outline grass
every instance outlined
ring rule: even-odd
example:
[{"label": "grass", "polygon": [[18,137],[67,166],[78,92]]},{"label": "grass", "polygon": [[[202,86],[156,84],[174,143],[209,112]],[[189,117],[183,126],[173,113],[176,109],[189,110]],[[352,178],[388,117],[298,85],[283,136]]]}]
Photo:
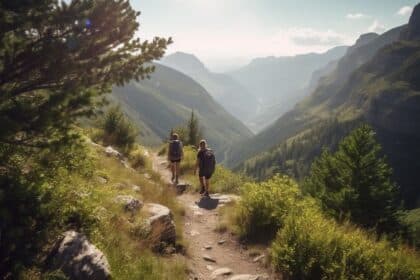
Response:
[{"label": "grass", "polygon": [[[55,203],[64,205],[59,208],[63,217],[70,217],[79,225],[76,229],[86,234],[91,242],[103,251],[109,262],[113,279],[186,279],[186,269],[185,258],[181,255],[164,256],[152,252],[147,236],[140,226],[144,224],[144,219],[140,213],[134,214],[125,212],[122,206],[114,201],[117,195],[130,195],[146,203],[150,202],[164,205],[171,209],[176,226],[177,242],[176,248],[182,248],[184,241],[182,235],[182,216],[185,210],[177,204],[173,190],[167,188],[166,184],[160,181],[160,176],[152,170],[150,160],[144,155],[145,149],[137,145],[133,153],[135,157],[129,158],[137,163],[140,156],[142,164],[137,166],[137,170],[125,168],[118,158],[106,156],[102,148],[87,144],[93,167],[93,176],[85,177],[74,175],[64,178],[68,181],[63,189],[57,188]],[[35,268],[30,268],[22,275],[22,279],[62,279],[55,278],[56,272],[42,273]],[[61,228],[61,232],[74,227],[67,222]],[[98,177],[106,179],[106,183],[99,181]],[[140,190],[132,189],[134,185],[140,187]]]}]

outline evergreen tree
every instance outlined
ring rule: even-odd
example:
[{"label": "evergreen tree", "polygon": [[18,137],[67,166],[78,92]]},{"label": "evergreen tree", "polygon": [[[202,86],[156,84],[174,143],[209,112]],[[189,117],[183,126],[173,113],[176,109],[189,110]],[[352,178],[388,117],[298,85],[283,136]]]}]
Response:
[{"label": "evergreen tree", "polygon": [[336,153],[332,154],[326,151],[313,163],[309,177],[305,179],[304,190],[320,200],[325,210],[340,219],[349,216],[352,221],[367,228],[376,227],[379,232],[392,232],[396,230],[397,220],[396,214],[398,209],[397,196],[397,188],[392,179],[392,170],[386,162],[385,157],[381,155],[381,147],[376,141],[374,132],[368,125],[363,125],[350,133],[351,134],[342,140]]},{"label": "evergreen tree", "polygon": [[106,114],[104,118],[102,126],[104,131],[103,139],[106,145],[110,144],[115,145],[124,149],[124,151],[129,151],[133,146],[135,142],[138,131],[124,114],[119,106],[116,106],[109,109]]},{"label": "evergreen tree", "polygon": [[121,85],[133,79],[141,79],[147,77],[154,69],[152,65],[147,63],[162,56],[170,40],[155,37],[151,42],[133,38],[139,26],[137,19],[139,12],[134,11],[127,0],[77,0],[67,1],[45,0],[30,1],[16,0],[5,0],[0,3],[0,120],[2,126],[0,133],[0,143],[37,147],[45,147],[54,142],[59,142],[68,138],[71,124],[79,117],[92,115],[94,102],[101,99],[96,97],[110,91],[112,85]]},{"label": "evergreen tree", "polygon": [[193,146],[197,146],[201,136],[199,129],[199,123],[197,118],[194,113],[194,110],[192,110],[190,119],[189,120],[187,125],[188,129],[188,144]]}]

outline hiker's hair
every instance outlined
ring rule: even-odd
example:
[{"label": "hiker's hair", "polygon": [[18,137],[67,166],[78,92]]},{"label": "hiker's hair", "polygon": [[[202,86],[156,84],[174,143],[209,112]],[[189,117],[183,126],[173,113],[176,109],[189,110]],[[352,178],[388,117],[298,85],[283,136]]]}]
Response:
[{"label": "hiker's hair", "polygon": [[202,139],[199,143],[200,148],[202,146],[207,147],[207,143],[206,140]]},{"label": "hiker's hair", "polygon": [[179,139],[179,135],[177,133],[173,133],[172,136],[172,140],[178,140]]}]

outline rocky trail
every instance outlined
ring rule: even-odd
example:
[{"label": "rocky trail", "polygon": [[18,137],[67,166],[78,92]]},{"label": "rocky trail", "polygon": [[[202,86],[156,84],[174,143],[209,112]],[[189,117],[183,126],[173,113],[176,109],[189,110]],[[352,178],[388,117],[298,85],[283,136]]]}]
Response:
[{"label": "rocky trail", "polygon": [[[187,242],[187,250],[190,274],[190,279],[228,279],[235,280],[280,279],[264,266],[265,256],[262,252],[257,255],[253,254],[244,246],[239,243],[235,236],[227,232],[221,233],[215,230],[219,223],[219,209],[236,197],[228,195],[211,194],[209,199],[194,193],[184,192],[177,197],[179,202],[185,207],[184,225],[183,229],[184,238]],[[170,181],[171,176],[170,172],[167,168],[167,160],[154,154],[151,156],[153,164],[153,169],[161,175],[162,179],[170,185],[173,185]],[[185,186],[188,182],[183,182],[180,186]]]}]

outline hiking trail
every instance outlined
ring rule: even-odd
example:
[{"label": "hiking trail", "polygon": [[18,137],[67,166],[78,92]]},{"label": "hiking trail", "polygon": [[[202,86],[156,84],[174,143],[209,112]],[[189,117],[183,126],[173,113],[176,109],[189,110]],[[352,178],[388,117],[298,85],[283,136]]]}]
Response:
[{"label": "hiking trail", "polygon": [[[281,279],[264,266],[263,262],[267,255],[266,251],[257,255],[251,255],[251,250],[247,250],[246,246],[240,244],[235,236],[228,232],[221,233],[216,231],[219,221],[219,210],[224,204],[230,200],[231,196],[227,195],[214,194],[210,194],[210,198],[203,198],[197,193],[184,192],[183,194],[177,196],[178,201],[185,207],[185,214],[183,224],[183,232],[184,238],[187,242],[187,249],[188,267],[190,271],[189,279],[205,280],[210,279],[255,280],[258,279]],[[172,186],[171,180],[171,173],[167,166],[168,164],[166,159],[152,153],[151,157],[154,171],[158,172],[161,176],[163,181]],[[186,185],[189,182],[181,182]]]}]

